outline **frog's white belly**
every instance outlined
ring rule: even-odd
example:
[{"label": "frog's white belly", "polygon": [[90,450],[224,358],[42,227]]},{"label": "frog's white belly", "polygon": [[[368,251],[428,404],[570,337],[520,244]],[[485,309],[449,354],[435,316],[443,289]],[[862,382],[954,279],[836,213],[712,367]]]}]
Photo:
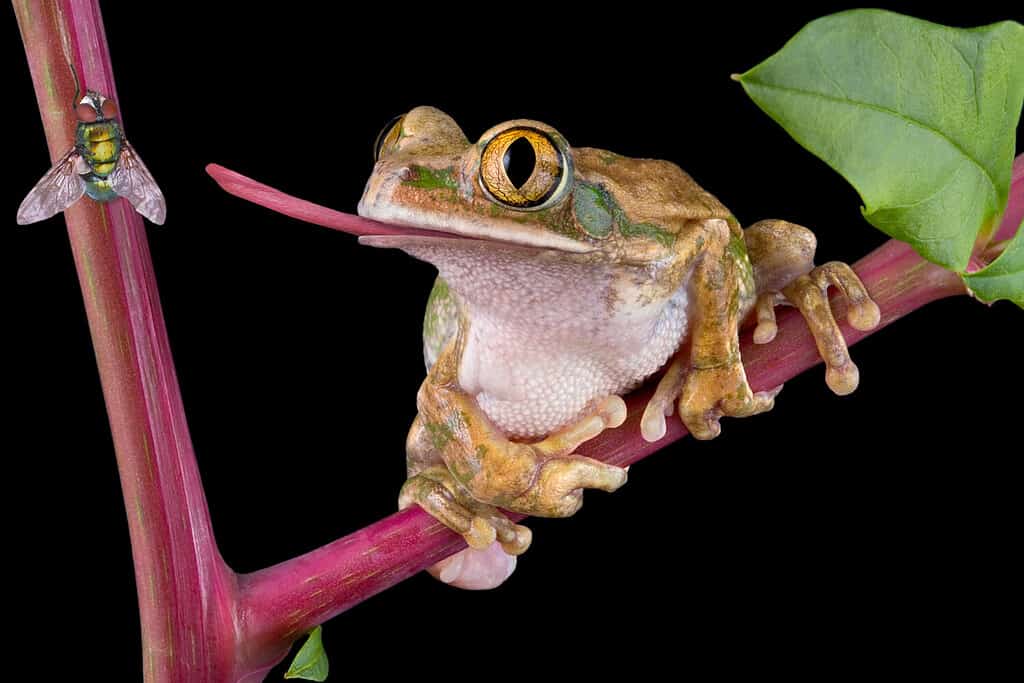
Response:
[{"label": "frog's white belly", "polygon": [[535,319],[519,325],[516,320],[473,317],[460,365],[460,383],[463,389],[475,396],[482,410],[504,433],[513,438],[530,440],[540,438],[581,418],[593,403],[607,396],[623,394],[662,367],[680,345],[687,332],[687,292],[681,288],[651,320],[595,321],[584,314],[572,314],[573,325],[563,320],[552,329]]}]

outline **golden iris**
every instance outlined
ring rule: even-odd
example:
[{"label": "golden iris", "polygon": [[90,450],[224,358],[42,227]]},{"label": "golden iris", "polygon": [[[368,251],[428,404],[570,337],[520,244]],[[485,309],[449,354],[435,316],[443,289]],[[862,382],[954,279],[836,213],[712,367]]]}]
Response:
[{"label": "golden iris", "polygon": [[564,153],[545,132],[529,127],[514,127],[495,135],[484,147],[481,158],[480,171],[481,182],[485,190],[497,201],[512,208],[527,209],[539,208],[548,203],[562,186],[566,163]]}]

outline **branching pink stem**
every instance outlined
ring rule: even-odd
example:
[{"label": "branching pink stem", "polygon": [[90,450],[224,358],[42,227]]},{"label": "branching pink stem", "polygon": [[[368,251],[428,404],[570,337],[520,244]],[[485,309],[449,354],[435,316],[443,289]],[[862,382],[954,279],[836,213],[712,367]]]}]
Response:
[{"label": "branching pink stem", "polygon": [[[401,512],[305,555],[252,574],[238,576],[225,565],[217,549],[185,420],[142,221],[122,199],[102,205],[84,199],[65,212],[112,430],[129,523],[141,616],[145,680],[150,683],[216,683],[257,681],[286,654],[292,642],[305,631],[463,547],[461,539],[415,508]],[[16,0],[14,4],[53,161],[72,145],[75,122],[71,106],[75,90],[73,68],[83,86],[117,98],[97,0]],[[882,311],[882,327],[930,301],[965,292],[958,276],[922,262],[907,246],[890,241],[855,265]],[[763,348],[744,340],[743,357],[754,389],[770,389],[820,361],[811,338],[798,314],[780,316],[778,339]],[[391,227],[317,206],[213,165],[209,172],[230,192],[292,216],[356,234],[387,234]],[[629,400],[631,419],[588,445],[588,454],[619,465],[630,464],[686,434],[676,420],[665,438],[654,445],[640,439],[637,421],[646,397],[637,394]],[[1011,236],[1024,212],[1024,160],[1017,158],[1007,216],[995,239]],[[843,326],[850,343],[867,335]],[[843,316],[844,301],[835,301],[838,317]]]},{"label": "branching pink stem", "polygon": [[[263,647],[275,642],[286,641],[464,547],[462,540],[415,507],[393,515],[358,532],[305,555],[241,578],[243,630],[247,638]],[[922,260],[907,244],[891,240],[854,265],[882,312],[881,325],[870,332],[857,331],[845,323],[846,300],[835,297],[833,306],[847,340],[852,344],[931,301],[966,292],[959,276]],[[767,390],[822,362],[810,333],[797,311],[780,312],[778,337],[769,345],[753,345],[749,333],[743,338],[742,355],[753,390]],[[226,168],[211,163],[206,171],[228,192],[284,214],[352,234],[380,234],[393,228],[385,224],[330,210],[293,197]],[[627,399],[630,417],[621,428],[606,432],[588,444],[587,455],[614,464],[629,465],[685,435],[686,431],[678,420],[670,420],[666,437],[653,445],[640,438],[638,422],[649,393],[640,391]],[[1024,155],[1015,161],[1011,197],[999,235],[1001,240],[1011,235],[1024,211]]]}]

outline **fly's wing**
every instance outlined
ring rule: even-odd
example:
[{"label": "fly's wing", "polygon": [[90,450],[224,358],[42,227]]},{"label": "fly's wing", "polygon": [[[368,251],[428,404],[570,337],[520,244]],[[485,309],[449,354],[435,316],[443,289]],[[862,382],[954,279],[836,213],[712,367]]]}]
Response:
[{"label": "fly's wing", "polygon": [[85,189],[85,182],[76,171],[81,159],[73,147],[49,170],[27,195],[19,207],[17,215],[17,224],[24,225],[44,220],[66,209],[83,196]]},{"label": "fly's wing", "polygon": [[111,176],[112,187],[118,195],[124,197],[134,206],[135,210],[157,225],[162,225],[166,217],[166,205],[163,195],[149,171],[128,142],[125,139],[117,165]]}]

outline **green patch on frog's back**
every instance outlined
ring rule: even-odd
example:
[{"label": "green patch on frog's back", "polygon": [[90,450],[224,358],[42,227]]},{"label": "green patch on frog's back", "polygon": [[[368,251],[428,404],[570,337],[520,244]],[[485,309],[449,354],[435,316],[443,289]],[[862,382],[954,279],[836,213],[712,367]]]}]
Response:
[{"label": "green patch on frog's back", "polygon": [[637,223],[625,222],[620,224],[620,231],[624,236],[631,237],[645,237],[659,242],[662,246],[671,247],[675,240],[675,235],[652,223]]}]

